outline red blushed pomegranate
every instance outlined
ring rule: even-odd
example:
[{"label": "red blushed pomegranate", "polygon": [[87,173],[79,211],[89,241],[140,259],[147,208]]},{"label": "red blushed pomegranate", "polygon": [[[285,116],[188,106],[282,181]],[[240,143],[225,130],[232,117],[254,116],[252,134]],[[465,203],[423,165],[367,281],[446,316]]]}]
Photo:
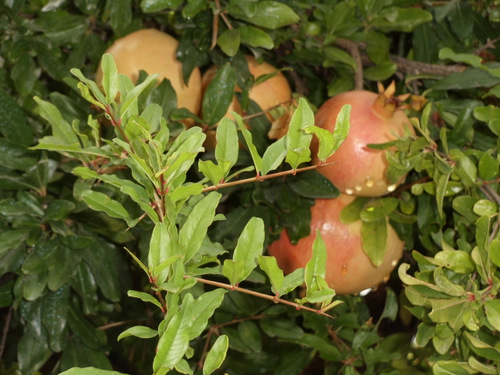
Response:
[{"label": "red blushed pomegranate", "polygon": [[[343,93],[329,99],[318,110],[315,118],[317,126],[333,132],[338,114],[342,107],[346,104],[352,105],[350,116],[350,130],[346,139],[334,155],[326,161],[336,163],[318,169],[318,171],[326,177],[342,192],[346,194],[360,196],[381,196],[393,191],[403,181],[404,175],[395,183],[389,183],[386,178],[386,172],[388,165],[385,154],[386,150],[376,150],[368,147],[367,144],[374,144],[383,143],[395,140],[399,136],[403,136],[405,127],[414,132],[406,114],[397,105],[398,99],[393,97],[394,86],[392,85],[386,90],[381,89],[379,94],[367,91],[358,90]],[[317,144],[313,143],[312,148],[313,157],[312,162],[317,165]]]},{"label": "red blushed pomegranate", "polygon": [[316,229],[320,232],[327,249],[326,280],[329,286],[335,290],[337,294],[354,294],[369,288],[375,287],[388,279],[391,272],[397,264],[402,255],[404,244],[390,225],[388,225],[387,246],[384,259],[379,267],[375,267],[362,248],[361,235],[361,222],[357,221],[349,224],[343,224],[340,220],[339,215],[343,208],[353,201],[356,197],[341,194],[337,199],[317,199],[315,204],[311,209],[311,231],[309,235],[303,238],[295,245],[291,243],[286,230],[281,233],[281,237],[268,247],[269,254],[275,257],[280,267],[285,273],[289,273],[298,268],[305,267],[312,254],[312,246],[316,236]]}]

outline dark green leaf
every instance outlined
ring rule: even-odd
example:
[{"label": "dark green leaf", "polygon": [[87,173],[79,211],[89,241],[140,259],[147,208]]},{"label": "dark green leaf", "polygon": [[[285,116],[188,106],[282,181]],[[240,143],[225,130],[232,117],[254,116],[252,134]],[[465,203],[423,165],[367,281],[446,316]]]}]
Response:
[{"label": "dark green leaf", "polygon": [[240,45],[240,36],[239,29],[227,29],[218,36],[217,40],[217,44],[222,50],[225,54],[231,57],[235,56],[239,49]]},{"label": "dark green leaf", "polygon": [[206,124],[213,125],[220,121],[226,113],[233,99],[236,86],[236,77],[234,69],[229,63],[227,63],[220,68],[219,68],[214,78],[208,85],[203,98],[202,107],[203,119]]},{"label": "dark green leaf", "polygon": [[284,4],[276,1],[271,1],[265,0],[254,3],[248,2],[240,2],[237,7],[231,7],[229,13],[236,18],[249,22],[257,26],[272,29],[276,29],[299,21],[299,17],[291,8]]},{"label": "dark green leaf", "polygon": [[367,222],[363,221],[361,227],[362,245],[364,251],[376,268],[381,265],[385,257],[387,242],[387,234],[388,228],[386,219],[384,218],[378,220]]}]

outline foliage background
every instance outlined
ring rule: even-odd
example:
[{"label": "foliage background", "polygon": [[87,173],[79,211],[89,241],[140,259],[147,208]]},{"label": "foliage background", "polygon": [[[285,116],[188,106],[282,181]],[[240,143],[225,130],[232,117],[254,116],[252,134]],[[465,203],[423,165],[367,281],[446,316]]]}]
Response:
[{"label": "foliage background", "polygon": [[[0,299],[2,331],[0,373],[58,373],[79,365],[136,374],[149,373],[155,352],[155,340],[124,339],[117,342],[117,336],[132,325],[157,326],[162,314],[127,295],[128,290],[149,291],[148,280],[122,248],[134,249],[142,259],[146,258],[153,224],[146,220],[128,231],[126,222],[89,209],[77,193],[89,188],[70,172],[80,161],[57,153],[28,149],[52,131],[41,117],[34,96],[53,102],[67,119],[80,119],[84,124],[94,109],[80,95],[70,68],[77,68],[92,79],[104,50],[113,40],[143,27],[155,27],[173,34],[181,41],[179,53],[187,75],[195,65],[202,69],[231,60],[238,81],[250,83],[241,53],[252,53],[282,68],[297,95],[306,97],[314,109],[334,94],[355,88],[376,89],[376,82],[396,80],[398,93],[410,92],[416,103],[407,111],[419,121],[421,132],[416,140],[399,145],[400,157],[392,165],[402,169],[401,160],[410,160],[407,188],[397,192],[398,208],[386,213],[408,246],[403,261],[410,266],[394,273],[389,284],[366,296],[337,297],[345,302],[331,311],[334,320],[235,292],[227,293],[204,335],[193,341],[193,365],[202,359],[204,345],[222,333],[229,337],[230,347],[222,370],[232,374],[362,373],[367,374],[498,373],[500,354],[498,335],[500,311],[498,300],[500,253],[498,234],[499,131],[498,86],[500,80],[497,42],[500,18],[497,1],[424,2],[408,0],[307,1],[259,2],[248,1],[106,0],[43,1],[4,0],[0,6],[0,135]],[[310,184],[317,175],[305,173],[294,178],[225,190],[222,208],[229,223],[218,222],[210,230],[210,238],[231,250],[249,217],[258,216],[273,230],[266,235],[266,244],[284,227],[297,239],[308,233],[308,211],[315,196],[336,194],[330,185],[310,196]],[[253,124],[255,144],[263,151],[270,142],[263,136],[270,124],[259,118]],[[261,272],[244,285],[250,290],[267,291],[270,287]],[[175,111],[175,100],[164,105],[164,114],[173,124],[186,114]],[[101,191],[120,200],[114,189],[103,186]],[[133,212],[138,210],[125,200],[120,201]],[[418,106],[423,96],[428,101],[425,109]],[[289,299],[300,296],[295,290]]]}]

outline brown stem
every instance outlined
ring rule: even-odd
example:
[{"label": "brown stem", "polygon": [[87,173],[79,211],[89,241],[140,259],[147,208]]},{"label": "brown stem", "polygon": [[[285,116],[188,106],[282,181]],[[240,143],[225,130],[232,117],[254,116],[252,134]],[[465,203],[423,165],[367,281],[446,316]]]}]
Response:
[{"label": "brown stem", "polygon": [[[301,305],[297,303],[282,299],[276,296],[266,294],[239,287],[224,283],[205,279],[201,278],[195,278],[197,282],[217,287],[226,289],[231,291],[235,291],[243,293],[271,301],[275,303],[279,303],[291,306],[298,310],[303,310],[325,316],[333,319],[333,317],[319,309],[315,309],[305,306]],[[184,276],[187,278],[188,276]]]},{"label": "brown stem", "polygon": [[284,171],[262,176],[260,175],[240,180],[237,180],[229,182],[222,182],[216,185],[209,186],[203,189],[202,192],[208,192],[215,191],[221,188],[229,187],[254,182],[261,181],[288,175],[294,175],[298,173],[322,167],[329,165],[334,164],[334,162],[329,162],[305,167],[301,168]]},{"label": "brown stem", "polygon": [[352,42],[348,45],[349,54],[350,53],[356,64],[355,75],[354,74],[355,88],[357,90],[362,90],[363,88],[363,64],[358,43]]},{"label": "brown stem", "polygon": [[[412,75],[425,74],[437,75],[442,76],[446,76],[463,71],[466,67],[462,65],[443,65],[431,64],[410,60],[400,56],[392,55],[390,57],[391,61],[395,63],[399,72]],[[335,43],[342,48],[352,53],[351,51],[354,44],[357,46],[358,50],[365,50],[367,46],[363,43],[356,43],[350,40],[340,38],[335,40]],[[360,52],[360,59],[363,66],[368,66],[373,65],[373,63],[366,54]]]},{"label": "brown stem", "polygon": [[6,346],[6,342],[12,316],[13,312],[13,306],[9,307],[9,308],[6,316],[2,334],[2,337],[0,345],[0,359],[2,358],[4,350]]}]

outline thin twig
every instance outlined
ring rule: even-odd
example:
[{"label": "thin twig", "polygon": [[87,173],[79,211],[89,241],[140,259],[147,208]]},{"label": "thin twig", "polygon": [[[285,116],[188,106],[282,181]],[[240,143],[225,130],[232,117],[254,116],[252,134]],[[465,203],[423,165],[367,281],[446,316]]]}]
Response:
[{"label": "thin twig", "polygon": [[2,358],[4,350],[6,346],[6,342],[12,316],[13,312],[13,306],[9,307],[9,308],[6,316],[2,334],[2,337],[0,345],[0,359]]},{"label": "thin twig", "polygon": [[362,90],[363,88],[363,64],[360,52],[358,43],[353,42],[348,45],[349,52],[351,56],[354,60],[356,64],[355,75],[354,74],[355,88],[357,90]]},{"label": "thin twig", "polygon": [[[275,303],[279,303],[294,307],[297,310],[303,310],[325,316],[333,319],[333,316],[326,313],[321,310],[308,307],[297,303],[282,299],[276,296],[266,294],[243,288],[220,282],[205,279],[201,278],[195,278],[197,282],[217,287],[226,289],[231,291],[235,291],[243,293],[271,301]],[[184,276],[187,278],[188,276]]]},{"label": "thin twig", "polygon": [[202,192],[208,192],[215,191],[222,188],[234,186],[254,182],[261,181],[288,175],[294,175],[298,173],[323,167],[328,165],[335,164],[335,162],[328,162],[296,169],[293,169],[262,176],[261,175],[240,180],[237,180],[229,182],[222,182],[216,185],[209,186],[203,189]]}]

